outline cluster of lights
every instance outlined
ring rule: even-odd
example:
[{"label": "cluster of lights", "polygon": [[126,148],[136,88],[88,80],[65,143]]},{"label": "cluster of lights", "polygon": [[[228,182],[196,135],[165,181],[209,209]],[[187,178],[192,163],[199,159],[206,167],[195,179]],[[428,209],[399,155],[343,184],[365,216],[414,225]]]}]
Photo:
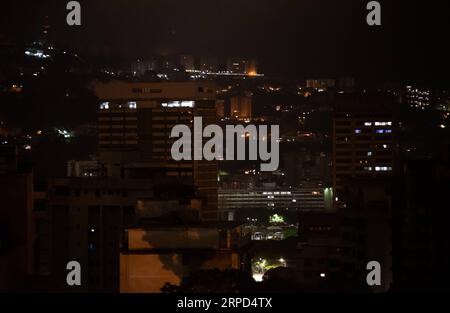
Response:
[{"label": "cluster of lights", "polygon": [[194,101],[173,101],[169,102],[165,102],[161,103],[162,108],[163,107],[172,108],[178,108],[182,107],[187,108],[193,108],[195,103]]},{"label": "cluster of lights", "polygon": [[34,52],[29,50],[26,50],[25,53],[25,55],[34,57],[39,58],[49,58],[50,56],[51,55],[45,54],[42,50],[38,50]]},{"label": "cluster of lights", "polygon": [[364,126],[373,126],[371,125],[378,126],[392,126],[392,122],[391,121],[387,121],[379,122],[381,121],[376,121],[374,122],[366,122],[365,121]]},{"label": "cluster of lights", "polygon": [[364,167],[364,170],[367,171],[372,171],[374,170],[378,172],[383,172],[392,171],[392,167],[388,166],[378,166],[374,167],[370,166]]},{"label": "cluster of lights", "polygon": [[263,192],[263,195],[291,195],[291,192],[289,191],[283,191],[279,192]]},{"label": "cluster of lights", "polygon": [[66,130],[60,129],[56,129],[56,132],[60,135],[64,137],[66,139],[68,139],[72,137],[71,133]]},{"label": "cluster of lights", "polygon": [[411,86],[406,86],[407,92],[407,100],[411,107],[414,107],[424,109],[430,104],[430,91],[428,90],[420,90]]}]

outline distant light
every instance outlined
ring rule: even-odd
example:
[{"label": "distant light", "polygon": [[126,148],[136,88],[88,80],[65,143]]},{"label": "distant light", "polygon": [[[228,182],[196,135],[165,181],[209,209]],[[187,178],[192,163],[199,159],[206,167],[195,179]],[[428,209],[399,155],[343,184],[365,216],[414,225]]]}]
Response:
[{"label": "distant light", "polygon": [[441,129],[445,129],[446,127],[446,125],[442,124],[440,126]]},{"label": "distant light", "polygon": [[327,277],[326,276],[326,274],[324,273],[320,273],[320,277],[323,278]]},{"label": "distant light", "polygon": [[253,279],[257,282],[262,282],[263,280],[263,274],[253,274]]},{"label": "distant light", "polygon": [[94,233],[96,231],[94,230],[96,229],[92,228],[90,229],[91,233]]},{"label": "distant light", "polygon": [[169,102],[165,102],[161,103],[161,106],[164,107],[173,108],[182,107],[193,108],[195,103],[194,101],[173,101]]}]

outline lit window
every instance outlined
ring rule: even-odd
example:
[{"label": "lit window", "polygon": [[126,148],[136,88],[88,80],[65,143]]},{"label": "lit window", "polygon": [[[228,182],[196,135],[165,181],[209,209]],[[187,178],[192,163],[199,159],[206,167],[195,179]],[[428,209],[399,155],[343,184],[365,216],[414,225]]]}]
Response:
[{"label": "lit window", "polygon": [[135,102],[128,102],[128,107],[131,109],[136,109],[137,107],[137,103]]},{"label": "lit window", "polygon": [[358,134],[362,133],[361,132],[361,129],[355,129],[355,133]]},{"label": "lit window", "polygon": [[105,109],[109,109],[109,102],[104,102],[100,104],[100,109],[103,109],[101,110]]},{"label": "lit window", "polygon": [[373,154],[370,150],[368,153],[367,151],[367,156],[372,156]]},{"label": "lit window", "polygon": [[375,166],[375,171],[392,171],[392,167],[382,166],[377,166],[376,168]]},{"label": "lit window", "polygon": [[167,102],[161,103],[161,106],[164,107],[172,108],[185,107],[193,108],[194,106],[194,101],[170,101],[172,102]]}]

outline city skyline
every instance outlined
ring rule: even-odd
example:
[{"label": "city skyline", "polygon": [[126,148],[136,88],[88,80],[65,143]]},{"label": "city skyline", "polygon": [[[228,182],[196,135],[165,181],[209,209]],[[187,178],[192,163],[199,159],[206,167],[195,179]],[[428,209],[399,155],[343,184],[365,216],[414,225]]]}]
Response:
[{"label": "city skyline", "polygon": [[[417,3],[382,3],[382,27],[368,27],[365,23],[366,13],[365,2],[356,0],[339,3],[330,0],[312,1],[248,1],[242,2],[218,0],[214,3],[198,0],[187,3],[172,3],[165,1],[155,1],[151,2],[136,0],[133,5],[123,7],[119,1],[81,2],[83,22],[81,26],[69,27],[64,20],[67,12],[64,2],[43,1],[38,3],[22,0],[4,5],[2,27],[6,34],[21,40],[30,40],[41,32],[45,23],[50,24],[49,37],[57,42],[85,53],[106,54],[116,57],[139,58],[154,55],[194,54],[220,56],[245,56],[259,59],[264,72],[270,75],[303,78],[313,75],[354,76],[367,81],[382,80],[398,81],[413,80],[419,83],[443,83],[448,81],[436,65],[447,69],[450,61],[440,47],[444,30],[449,26],[445,14],[447,7],[441,3],[423,7]],[[27,6],[31,10],[22,12]]]}]

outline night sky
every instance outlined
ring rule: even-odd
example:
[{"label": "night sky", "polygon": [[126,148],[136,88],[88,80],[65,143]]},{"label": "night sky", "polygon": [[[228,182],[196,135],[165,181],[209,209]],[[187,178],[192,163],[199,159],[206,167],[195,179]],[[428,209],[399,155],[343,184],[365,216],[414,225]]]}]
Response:
[{"label": "night sky", "polygon": [[82,27],[69,27],[65,24],[67,0],[48,0],[30,1],[16,0],[8,4],[2,3],[0,31],[17,41],[29,40],[37,37],[45,15],[49,16],[52,38],[58,43],[70,46],[83,52],[98,53],[107,51],[111,56],[144,57],[154,54],[173,54],[182,53],[198,55],[231,56],[245,56],[258,58],[263,72],[273,75],[284,75],[301,78],[312,76],[352,75],[371,80],[395,80],[427,82],[448,84],[449,55],[448,48],[450,22],[448,6],[444,1],[382,1],[382,27],[370,27],[365,23],[367,0],[190,0],[82,0]]}]

